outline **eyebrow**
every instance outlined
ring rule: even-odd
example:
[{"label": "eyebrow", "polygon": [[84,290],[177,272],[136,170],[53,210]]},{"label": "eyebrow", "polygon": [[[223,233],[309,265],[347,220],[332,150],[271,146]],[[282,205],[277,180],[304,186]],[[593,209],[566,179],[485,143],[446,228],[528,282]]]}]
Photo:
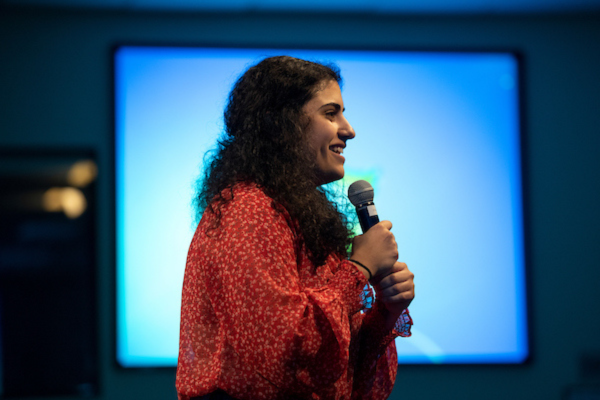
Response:
[{"label": "eyebrow", "polygon": [[[341,106],[338,103],[332,102],[325,104],[320,107],[319,109],[321,109],[328,106],[332,106],[337,110],[335,111],[339,111],[341,110]],[[345,112],[345,108],[341,111],[344,112]]]}]

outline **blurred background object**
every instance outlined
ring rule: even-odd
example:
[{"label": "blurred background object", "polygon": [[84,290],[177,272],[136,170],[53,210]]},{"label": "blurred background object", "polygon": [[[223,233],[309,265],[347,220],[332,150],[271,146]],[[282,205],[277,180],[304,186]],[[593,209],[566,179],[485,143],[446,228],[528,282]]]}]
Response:
[{"label": "blurred background object", "polygon": [[3,397],[74,395],[88,397],[96,393],[98,381],[96,326],[97,317],[95,281],[96,268],[95,239],[95,176],[97,171],[95,163],[90,157],[91,152],[66,152],[4,150],[0,154],[0,324]]}]

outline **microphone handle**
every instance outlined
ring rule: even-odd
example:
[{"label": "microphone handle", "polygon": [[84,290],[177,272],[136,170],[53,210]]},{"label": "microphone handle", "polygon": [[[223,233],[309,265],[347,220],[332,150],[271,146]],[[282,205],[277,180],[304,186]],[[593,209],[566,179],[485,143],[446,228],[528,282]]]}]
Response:
[{"label": "microphone handle", "polygon": [[365,233],[373,226],[379,222],[378,215],[375,206],[373,202],[367,202],[356,207],[357,216],[363,233]]}]

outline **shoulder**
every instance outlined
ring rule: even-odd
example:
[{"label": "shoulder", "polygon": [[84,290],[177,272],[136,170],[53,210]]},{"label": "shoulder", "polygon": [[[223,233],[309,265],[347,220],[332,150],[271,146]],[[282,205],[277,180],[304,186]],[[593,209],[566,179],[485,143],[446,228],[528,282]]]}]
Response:
[{"label": "shoulder", "polygon": [[270,257],[280,255],[284,252],[293,253],[298,236],[296,230],[291,222],[287,212],[276,204],[258,185],[244,183],[225,189],[222,194],[226,201],[218,207],[216,211],[220,217],[212,213],[205,213],[197,231],[195,239],[203,244],[203,248],[207,253],[232,255],[232,253],[261,255],[261,257]]},{"label": "shoulder", "polygon": [[274,200],[270,197],[257,185],[253,183],[239,183],[231,187],[227,188],[221,194],[226,201],[221,208],[221,212],[225,214],[238,211],[245,212],[250,212],[255,215],[257,212],[264,213],[269,213],[277,208]]},{"label": "shoulder", "polygon": [[272,206],[273,200],[264,191],[264,190],[254,183],[239,183],[224,190],[222,194],[230,203],[236,206],[243,206],[248,204],[259,205],[263,205]]},{"label": "shoulder", "polygon": [[[292,227],[291,219],[286,209],[266,194],[264,190],[255,183],[247,183],[246,182],[236,184],[223,190],[221,194],[222,203],[217,206],[217,211],[220,215],[220,223],[229,226],[252,225],[268,225],[274,223],[286,225]],[[215,215],[211,215],[208,219],[212,220]]]}]

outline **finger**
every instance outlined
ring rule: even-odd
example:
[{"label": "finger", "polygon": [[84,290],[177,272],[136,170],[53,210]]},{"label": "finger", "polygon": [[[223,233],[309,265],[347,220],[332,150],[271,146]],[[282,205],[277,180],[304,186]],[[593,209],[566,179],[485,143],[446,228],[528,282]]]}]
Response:
[{"label": "finger", "polygon": [[408,268],[407,264],[403,262],[396,262],[394,265],[394,269],[398,271],[403,270],[407,270]]},{"label": "finger", "polygon": [[391,221],[387,220],[382,220],[384,221],[380,221],[379,224],[384,227],[388,230],[390,230],[392,229],[392,225]]},{"label": "finger", "polygon": [[405,263],[396,261],[390,268],[389,271],[387,275],[401,271],[406,270],[408,270],[408,268],[406,264]]},{"label": "finger", "polygon": [[383,299],[383,302],[388,305],[401,304],[403,304],[405,309],[414,299],[414,294],[413,294],[409,292],[404,292],[389,298]]},{"label": "finger", "polygon": [[380,288],[385,288],[400,282],[408,281],[412,281],[414,278],[414,274],[406,268],[406,264],[402,263],[397,263],[393,266],[396,270],[383,277],[377,284]]},{"label": "finger", "polygon": [[411,287],[406,290],[402,290],[392,294],[385,296],[381,296],[381,300],[385,303],[391,303],[401,301],[409,300],[413,300],[415,296],[415,288],[413,284],[412,287]]},{"label": "finger", "polygon": [[391,298],[399,294],[404,293],[414,293],[414,285],[411,280],[406,282],[398,283],[394,285],[388,287],[380,291],[379,294],[384,300],[387,298]]},{"label": "finger", "polygon": [[397,271],[394,271],[394,265],[391,266],[389,270],[382,274],[376,277],[376,279],[371,280],[371,284],[379,289],[381,286],[386,287],[398,282],[393,276]]},{"label": "finger", "polygon": [[383,290],[387,288],[406,281],[410,279],[410,276],[406,273],[399,272],[395,272],[395,273],[388,275],[379,281],[377,285],[380,290]]}]

